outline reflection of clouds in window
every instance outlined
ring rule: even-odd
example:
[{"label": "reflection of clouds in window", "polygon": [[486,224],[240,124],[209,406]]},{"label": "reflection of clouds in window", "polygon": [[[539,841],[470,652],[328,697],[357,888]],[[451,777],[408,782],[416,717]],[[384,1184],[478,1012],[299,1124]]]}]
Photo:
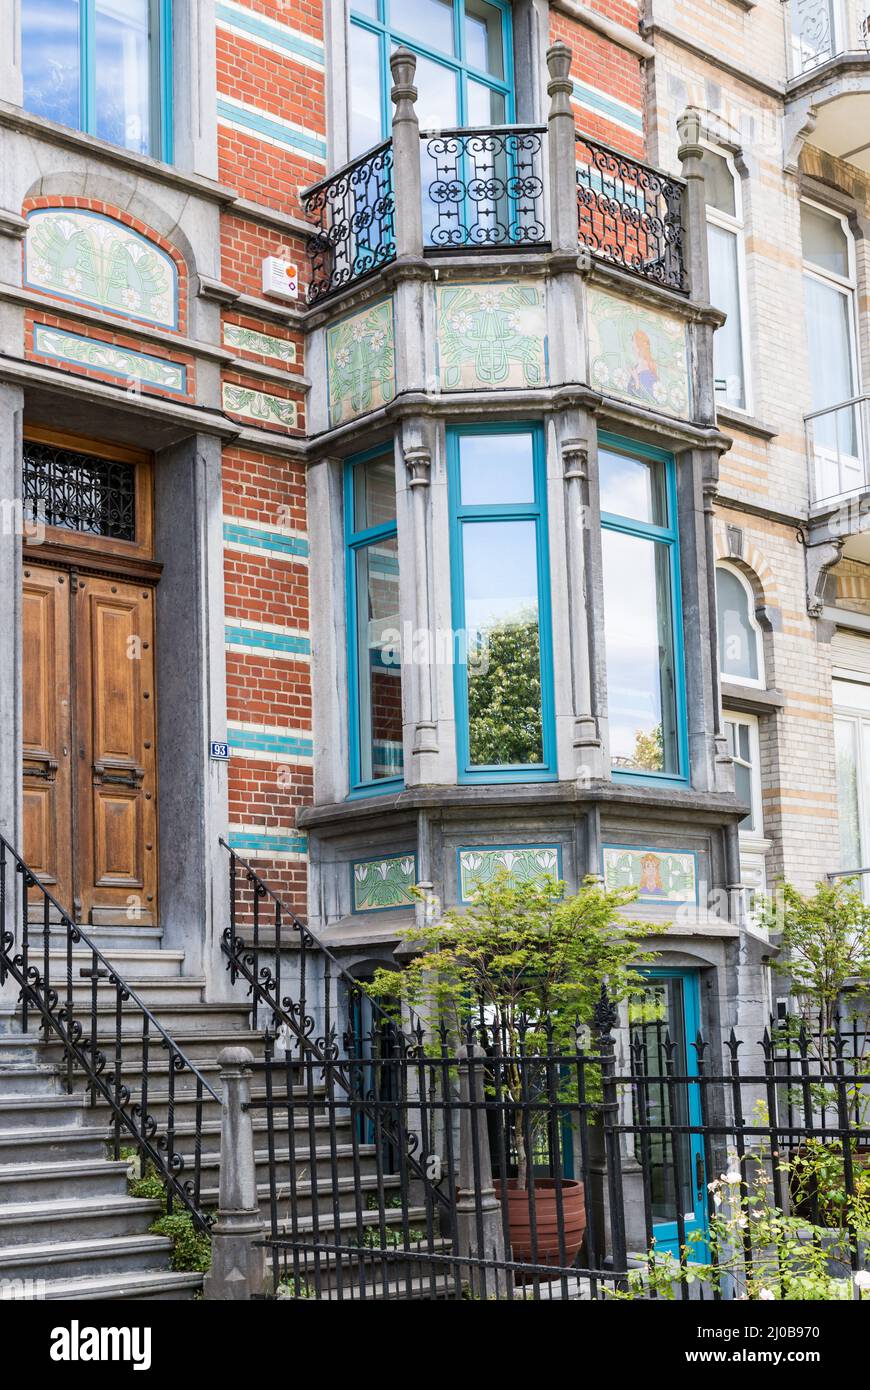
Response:
[{"label": "reflection of clouds in window", "polygon": [[673,743],[676,720],[674,702],[670,596],[665,547],[641,538],[607,530],[603,534],[604,604],[609,723],[612,760],[616,766],[641,768],[648,771],[665,770],[665,751],[674,757],[675,750],[656,751],[667,733],[667,744]]},{"label": "reflection of clouds in window", "polygon": [[23,0],[21,18],[22,60],[24,93],[23,104],[28,111],[67,126],[76,127],[80,126],[79,0]]}]

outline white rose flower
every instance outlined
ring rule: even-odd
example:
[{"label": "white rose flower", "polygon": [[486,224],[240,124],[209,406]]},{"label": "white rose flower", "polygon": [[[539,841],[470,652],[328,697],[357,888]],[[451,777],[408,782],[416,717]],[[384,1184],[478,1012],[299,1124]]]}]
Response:
[{"label": "white rose flower", "polygon": [[775,1301],[775,1294],[769,1289],[763,1286],[759,1291],[758,1296],[759,1300],[764,1301]]}]

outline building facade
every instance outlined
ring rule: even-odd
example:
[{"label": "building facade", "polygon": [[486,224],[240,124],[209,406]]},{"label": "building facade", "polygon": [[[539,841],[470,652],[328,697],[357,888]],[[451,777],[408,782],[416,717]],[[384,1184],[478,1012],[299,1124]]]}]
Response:
[{"label": "building facade", "polygon": [[867,21],[854,7],[761,0],[599,0],[108,0],[87,6],[19,0],[0,16],[0,500],[0,830],[69,911],[95,932],[156,932],[221,999],[227,845],[249,860],[358,976],[389,960],[413,921],[468,898],[496,870],[639,888],[638,912],[665,926],[655,989],[687,1040],[693,1023],[755,1032],[776,1001],[752,895],[784,875],[802,887],[865,858],[870,811],[870,577],[865,518],[868,158],[861,134],[870,101]]}]

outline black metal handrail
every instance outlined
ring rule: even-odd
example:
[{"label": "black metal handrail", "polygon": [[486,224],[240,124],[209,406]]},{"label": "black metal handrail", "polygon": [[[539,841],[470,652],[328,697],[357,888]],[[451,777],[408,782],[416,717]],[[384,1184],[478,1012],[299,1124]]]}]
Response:
[{"label": "black metal handrail", "polygon": [[546,246],[548,239],[544,207],[546,127],[509,125],[480,128],[461,128],[422,132],[424,240],[430,250],[459,250],[480,248],[515,249]]},{"label": "black metal handrail", "polygon": [[[55,1034],[64,1049],[66,1091],[72,1093],[76,1068],[84,1074],[93,1106],[102,1098],[112,1113],[114,1159],[121,1158],[121,1136],[129,1136],[145,1163],[150,1163],[165,1185],[168,1212],[178,1198],[201,1230],[207,1230],[213,1220],[201,1207],[201,1154],[202,1114],[206,1096],[219,1103],[222,1099],[120,973],[65,910],[4,837],[0,836],[0,986],[11,976],[20,986],[21,1023],[25,1033],[32,1014],[37,1014],[45,1043]],[[188,1072],[195,1082],[194,1097],[195,1131],[192,1156],[181,1154],[176,1143],[176,1076]],[[165,1051],[167,1062],[166,1122],[162,1125],[149,1110],[149,1088],[155,1077],[154,1049]],[[90,997],[83,1024],[73,990],[73,949],[81,944],[90,955],[90,967],[79,975],[90,980]],[[111,1051],[104,1051],[99,1044],[98,999],[101,980],[114,994],[114,1018]],[[137,1068],[124,1058],[124,1047],[137,1038],[137,1032],[122,1027],[132,1013],[141,1020],[138,1068],[141,1074],[138,1101],[123,1075]],[[8,876],[10,860],[21,883],[21,944],[15,951],[15,933],[7,928],[10,910],[14,913],[14,896]],[[62,980],[52,979],[51,936],[54,931],[65,941]],[[42,904],[42,924],[31,923],[29,891],[36,888]],[[42,951],[32,951],[28,935],[35,930],[43,935]]]},{"label": "black metal handrail", "polygon": [[311,274],[307,300],[313,304],[350,285],[362,280],[395,259],[396,248],[392,175],[393,163],[392,141],[388,139],[305,191],[302,204],[306,215],[317,223],[317,229],[309,239]]},{"label": "black metal handrail", "polygon": [[577,132],[577,192],[579,240],[593,255],[641,278],[685,294],[689,291],[685,254],[682,211],[683,181]]},{"label": "black metal handrail", "polygon": [[[372,1010],[373,1025],[370,1035],[388,1036],[407,1060],[424,1056],[425,1032],[421,1021],[409,1010],[413,1030],[410,1035],[365,992],[358,981],[345,970],[336,957],[230,845],[220,836],[219,845],[229,853],[230,924],[222,935],[222,948],[233,985],[240,978],[246,982],[251,999],[251,1028],[257,1032],[261,1024],[260,1004],[267,1008],[267,1032],[284,1033],[286,1065],[326,1069],[347,1097],[358,1091],[358,1039],[354,1037],[354,1017],[364,999]],[[314,953],[323,966],[323,1013],[320,1032],[315,1034],[316,1020],[309,1010],[309,959]],[[332,1013],[331,980],[341,981],[347,991],[348,1015],[344,1037],[345,1057],[341,1056],[336,1021]],[[237,868],[241,866],[251,890],[250,944],[239,933]],[[297,952],[298,976],[296,999],[282,989],[282,953],[295,947]],[[433,1185],[424,1167],[409,1151],[400,1134],[386,1136],[398,1147],[413,1174],[428,1188]],[[264,898],[272,902],[274,940],[264,939],[259,906]],[[298,1049],[295,1060],[286,1044],[288,1032]],[[441,1203],[444,1195],[433,1186],[434,1197]],[[274,958],[274,969],[262,959]],[[361,1110],[365,1115],[367,1101],[361,1100]]]}]

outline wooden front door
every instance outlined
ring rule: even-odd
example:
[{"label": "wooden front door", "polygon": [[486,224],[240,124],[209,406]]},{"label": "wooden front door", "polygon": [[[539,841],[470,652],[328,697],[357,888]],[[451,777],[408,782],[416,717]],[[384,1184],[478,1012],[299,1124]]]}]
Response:
[{"label": "wooden front door", "polygon": [[154,925],[157,920],[157,855],[154,654],[154,589],[145,583],[106,577],[84,570],[25,565],[24,587],[24,765],[25,857],[57,898],[81,923]]}]

